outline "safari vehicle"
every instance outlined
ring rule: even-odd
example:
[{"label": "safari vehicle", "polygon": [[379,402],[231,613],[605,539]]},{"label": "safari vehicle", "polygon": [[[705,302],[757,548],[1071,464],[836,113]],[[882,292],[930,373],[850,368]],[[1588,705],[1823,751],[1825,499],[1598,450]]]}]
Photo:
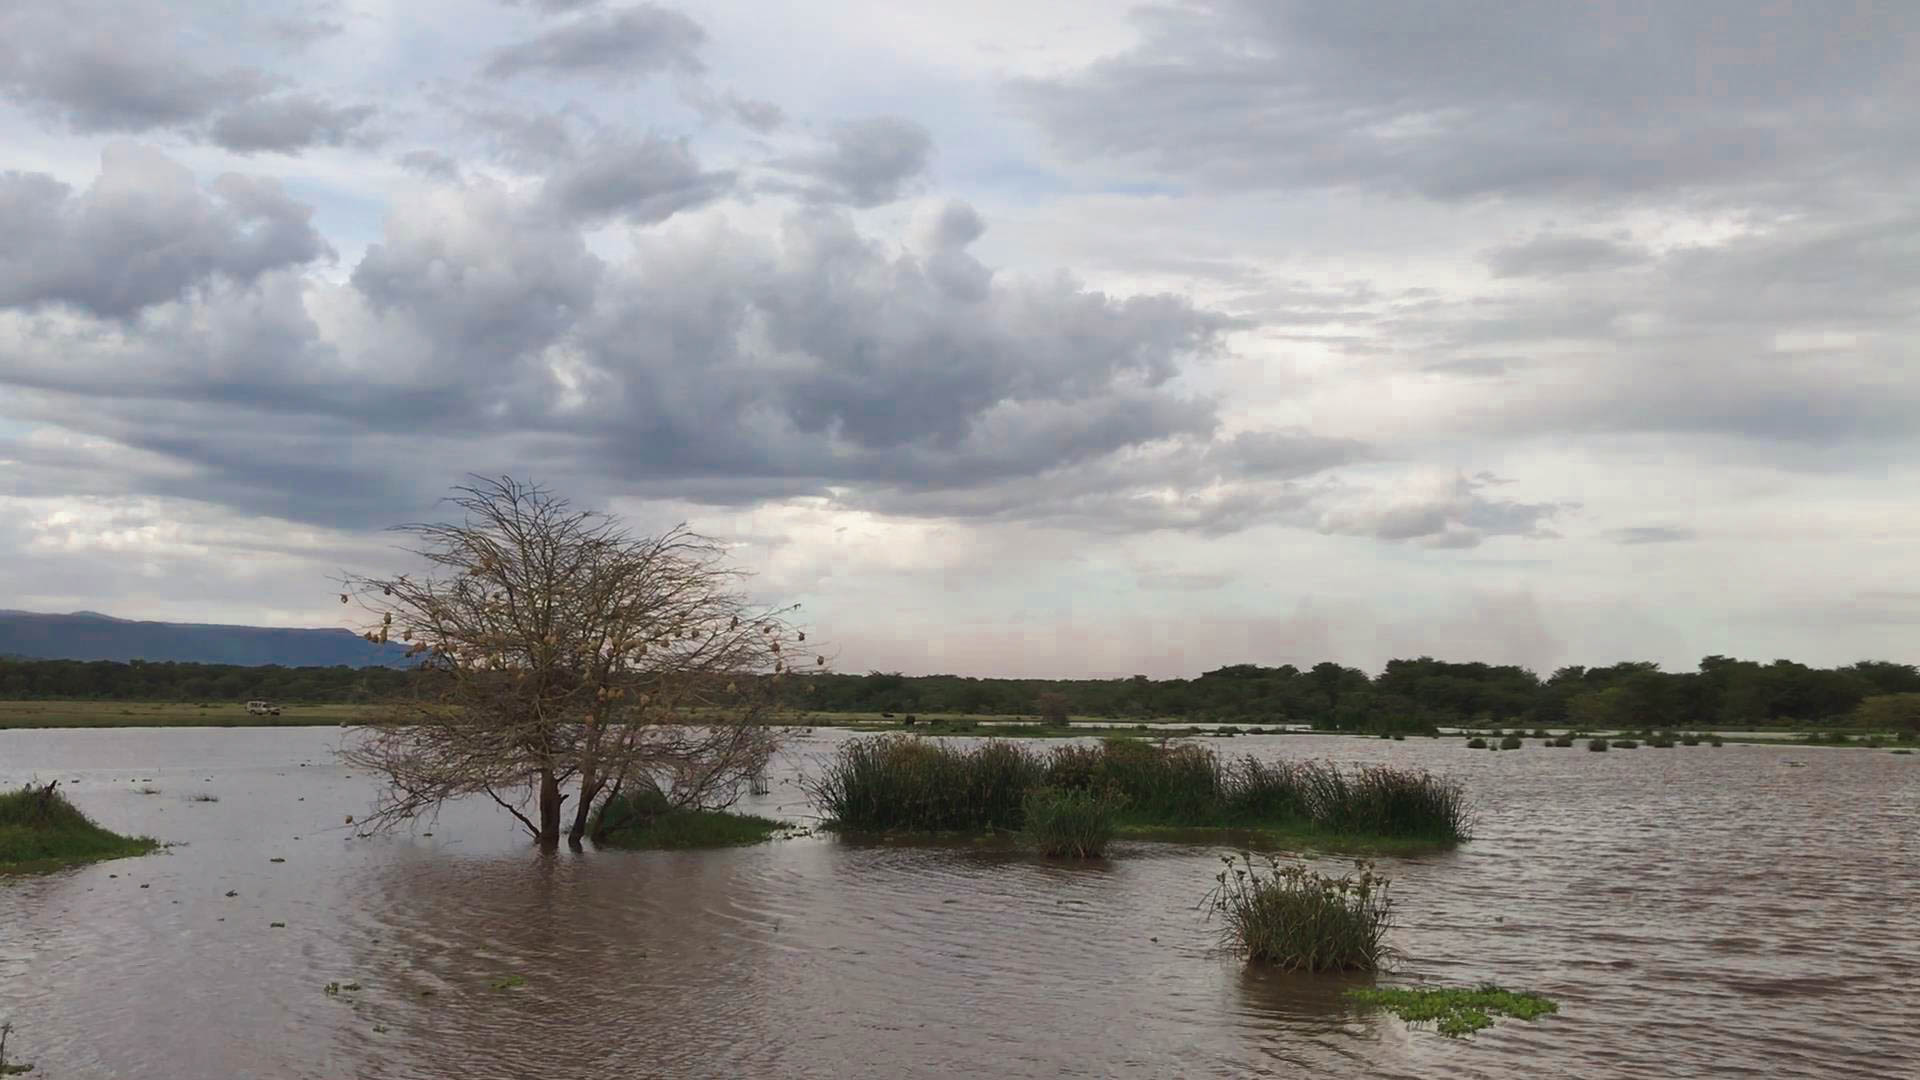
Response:
[{"label": "safari vehicle", "polygon": [[246,710],[249,715],[268,715],[277,716],[281,714],[281,707],[269,701],[253,700],[246,703]]}]

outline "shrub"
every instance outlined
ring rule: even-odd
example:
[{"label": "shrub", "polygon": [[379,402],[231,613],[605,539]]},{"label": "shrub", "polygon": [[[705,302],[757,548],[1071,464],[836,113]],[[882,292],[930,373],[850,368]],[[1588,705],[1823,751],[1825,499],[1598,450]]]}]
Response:
[{"label": "shrub", "polygon": [[1470,749],[1485,749],[1488,745],[1486,738],[1475,737],[1468,740],[1466,746]]},{"label": "shrub", "polygon": [[1609,744],[1607,740],[1602,738],[1594,738],[1588,741],[1588,750],[1596,752],[1603,752],[1609,750]]},{"label": "shrub", "polygon": [[1523,743],[1520,737],[1513,735],[1508,735],[1500,742],[1500,749],[1506,750],[1522,749]]},{"label": "shrub", "polygon": [[1697,734],[1690,734],[1682,735],[1680,741],[1684,746],[1698,746],[1701,742],[1701,737]]},{"label": "shrub", "polygon": [[1315,872],[1303,865],[1282,863],[1269,856],[1258,866],[1250,854],[1223,857],[1224,869],[1216,875],[1216,885],[1202,901],[1211,915],[1221,916],[1223,941],[1254,962],[1272,964],[1289,971],[1376,970],[1389,953],[1383,942],[1393,915],[1389,879],[1375,873],[1370,863],[1357,863],[1355,872],[1337,878]]},{"label": "shrub", "polygon": [[1638,748],[1639,744],[1636,740],[1630,739],[1618,739],[1613,741],[1612,746],[1619,749],[1631,749]]},{"label": "shrub", "polygon": [[1550,741],[1552,745],[1558,747],[1563,748],[1572,747],[1574,740],[1570,735],[1562,735]]},{"label": "shrub", "polygon": [[1675,744],[1673,739],[1662,736],[1650,739],[1647,745],[1654,748],[1672,748]]},{"label": "shrub", "polygon": [[1081,789],[1039,788],[1028,792],[1023,800],[1023,836],[1045,855],[1079,858],[1100,857],[1113,836],[1124,797],[1113,793]]},{"label": "shrub", "polygon": [[1064,726],[1069,724],[1070,700],[1062,693],[1050,691],[1039,694],[1035,701],[1035,709],[1042,721],[1055,726]]},{"label": "shrub", "polygon": [[1533,737],[1544,740],[1552,737],[1549,732],[1542,728],[1536,728],[1532,734]]},{"label": "shrub", "polygon": [[1724,746],[1724,742],[1722,738],[1716,736],[1710,739],[1710,746],[1714,748],[1719,748]]}]

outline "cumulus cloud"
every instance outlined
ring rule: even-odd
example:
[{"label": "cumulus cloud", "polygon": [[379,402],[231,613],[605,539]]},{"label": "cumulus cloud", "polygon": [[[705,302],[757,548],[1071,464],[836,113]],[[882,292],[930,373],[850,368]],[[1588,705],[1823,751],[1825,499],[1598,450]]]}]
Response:
[{"label": "cumulus cloud", "polygon": [[503,79],[535,74],[553,77],[580,77],[609,82],[624,82],[665,72],[698,73],[704,69],[698,54],[707,37],[699,24],[682,13],[647,2],[618,9],[585,13],[523,41],[496,50],[483,70],[489,76]]},{"label": "cumulus cloud", "polygon": [[247,284],[273,269],[301,265],[327,254],[329,248],[312,226],[311,212],[270,181],[227,173],[203,188],[191,172],[156,151],[131,144],[111,144],[102,152],[100,176],[81,194],[46,174],[12,172],[0,177],[0,232],[10,240],[0,251],[0,307],[30,308],[65,304],[101,317],[126,318],[151,305],[179,298],[218,278]]},{"label": "cumulus cloud", "polygon": [[583,149],[577,156],[554,169],[544,181],[543,197],[553,209],[564,216],[590,220],[619,216],[634,224],[654,224],[682,211],[711,201],[727,193],[735,184],[735,173],[729,170],[704,170],[684,140],[670,140],[654,136],[637,139],[605,135]]}]

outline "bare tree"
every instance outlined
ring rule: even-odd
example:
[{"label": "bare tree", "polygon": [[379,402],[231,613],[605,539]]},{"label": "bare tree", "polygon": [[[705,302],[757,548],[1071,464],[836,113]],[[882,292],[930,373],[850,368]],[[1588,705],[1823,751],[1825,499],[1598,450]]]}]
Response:
[{"label": "bare tree", "polygon": [[[597,804],[620,793],[656,789],[673,807],[721,808],[736,800],[741,782],[762,771],[778,742],[772,723],[780,685],[798,663],[825,665],[824,657],[798,658],[806,636],[785,619],[795,609],[755,609],[741,591],[742,573],[726,567],[721,544],[680,527],[656,537],[634,537],[614,516],[577,510],[543,487],[510,479],[475,479],[448,500],[465,513],[462,522],[400,526],[429,567],[420,575],[346,577],[341,602],[358,601],[369,617],[368,640],[406,642],[421,668],[406,696],[387,703],[343,757],[391,781],[370,821],[377,827],[395,824],[457,797],[484,793],[514,814],[544,847],[559,844],[565,802],[574,800],[568,841],[578,847]],[[538,821],[522,811],[531,801]]]}]

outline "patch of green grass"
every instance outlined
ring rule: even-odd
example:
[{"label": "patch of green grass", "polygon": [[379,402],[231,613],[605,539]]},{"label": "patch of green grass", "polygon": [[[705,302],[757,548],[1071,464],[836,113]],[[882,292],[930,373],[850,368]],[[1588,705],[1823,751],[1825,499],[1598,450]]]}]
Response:
[{"label": "patch of green grass", "polygon": [[510,974],[494,980],[489,985],[492,990],[503,991],[521,988],[527,984],[523,976],[516,974]]},{"label": "patch of green grass", "polygon": [[1124,797],[1105,791],[1081,789],[1040,788],[1028,791],[1023,801],[1023,837],[1043,854],[1057,857],[1096,858],[1102,855],[1115,832]]},{"label": "patch of green grass", "polygon": [[1468,740],[1466,744],[1467,748],[1472,749],[1484,749],[1488,747],[1487,739],[1480,737],[1475,737]]},{"label": "patch of green grass", "polygon": [[1889,753],[1897,755],[1910,755],[1914,753],[1913,749],[1903,748],[1889,750]]},{"label": "patch of green grass", "polygon": [[1365,862],[1357,863],[1354,872],[1337,878],[1267,856],[1257,864],[1251,854],[1223,857],[1224,869],[1215,875],[1216,885],[1201,903],[1222,920],[1222,940],[1254,962],[1274,965],[1288,971],[1376,970],[1389,953],[1383,941],[1391,923],[1390,882]]},{"label": "patch of green grass", "polygon": [[644,824],[611,832],[596,842],[604,846],[633,850],[669,850],[711,848],[752,845],[775,839],[790,829],[787,823],[763,817],[722,811],[686,810],[659,816]]},{"label": "patch of green grass", "polygon": [[1522,748],[1523,742],[1520,737],[1513,735],[1508,735],[1502,739],[1499,745],[1501,750],[1513,750]]},{"label": "patch of green grass", "polygon": [[1610,749],[1610,745],[1607,739],[1601,738],[1594,738],[1589,740],[1588,745],[1589,750],[1595,752],[1604,752]]},{"label": "patch of green grass", "polygon": [[46,787],[25,786],[21,790],[0,794],[0,870],[13,871],[47,869],[79,862],[147,854],[160,845],[149,837],[125,837],[95,824],[51,784]]},{"label": "patch of green grass", "polygon": [[1612,742],[1612,747],[1616,749],[1637,749],[1639,745],[1638,741],[1630,739],[1617,739]]},{"label": "patch of green grass", "polygon": [[1345,995],[1356,1003],[1386,1009],[1411,1025],[1432,1023],[1439,1034],[1452,1038],[1463,1037],[1491,1026],[1496,1016],[1506,1016],[1530,1022],[1542,1016],[1559,1012],[1557,1003],[1541,995],[1510,991],[1493,984],[1485,984],[1472,990],[1440,988],[1408,989],[1352,989]]}]

